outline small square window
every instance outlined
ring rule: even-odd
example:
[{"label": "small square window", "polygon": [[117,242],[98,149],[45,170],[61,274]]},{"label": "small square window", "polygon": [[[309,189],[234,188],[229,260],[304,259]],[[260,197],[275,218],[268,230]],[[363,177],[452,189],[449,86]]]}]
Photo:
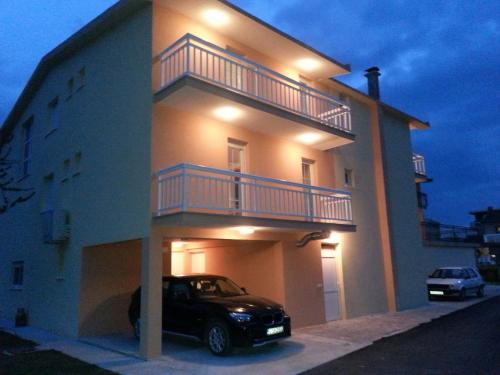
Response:
[{"label": "small square window", "polygon": [[30,172],[31,168],[32,152],[32,133],[33,119],[32,117],[22,125],[22,129],[23,127],[24,137],[23,147],[22,154],[22,175],[27,176]]},{"label": "small square window", "polygon": [[353,187],[354,185],[354,177],[353,170],[351,169],[344,169],[344,185],[349,187]]},{"label": "small square window", "polygon": [[85,67],[83,67],[78,71],[77,78],[77,88],[75,89],[79,90],[85,85],[85,81],[86,75]]},{"label": "small square window", "polygon": [[24,262],[22,261],[14,261],[16,262],[12,262],[12,287],[16,289],[22,289],[24,281]]},{"label": "small square window", "polygon": [[69,99],[72,97],[74,90],[74,80],[75,79],[71,78],[67,81],[67,85],[66,98]]},{"label": "small square window", "polygon": [[76,152],[74,156],[74,165],[73,176],[76,176],[80,174],[81,172],[81,162],[82,154],[79,150],[79,152]]},{"label": "small square window", "polygon": [[68,180],[70,172],[70,167],[71,163],[70,159],[65,159],[63,163],[62,180],[60,181],[65,182]]},{"label": "small square window", "polygon": [[55,97],[48,105],[48,131],[51,132],[57,129],[59,124],[59,114],[58,97]]}]

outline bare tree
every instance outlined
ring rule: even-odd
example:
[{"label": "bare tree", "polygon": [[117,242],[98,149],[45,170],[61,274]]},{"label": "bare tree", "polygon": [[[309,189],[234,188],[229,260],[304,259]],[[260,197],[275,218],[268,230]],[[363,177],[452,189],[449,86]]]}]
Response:
[{"label": "bare tree", "polygon": [[11,158],[12,147],[9,145],[13,138],[12,132],[3,136],[4,138],[0,144],[0,214],[4,213],[16,205],[16,204],[24,202],[30,199],[35,193],[34,188],[29,188],[21,187],[21,184],[13,176],[13,167],[20,162]]}]

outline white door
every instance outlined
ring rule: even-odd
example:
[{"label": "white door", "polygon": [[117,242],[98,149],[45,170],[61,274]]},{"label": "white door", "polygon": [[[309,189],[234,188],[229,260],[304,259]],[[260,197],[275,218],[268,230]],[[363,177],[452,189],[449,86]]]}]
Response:
[{"label": "white door", "polygon": [[337,280],[337,266],[336,261],[337,259],[335,250],[326,249],[328,250],[322,250],[322,262],[323,284],[325,311],[325,317],[326,321],[337,320],[340,318],[339,291]]},{"label": "white door", "polygon": [[[242,143],[236,143],[230,142],[228,145],[228,169],[233,172],[239,173],[243,173],[245,168],[245,145]],[[231,178],[229,193],[230,197],[230,208],[236,210],[243,210],[243,201],[242,197],[243,193],[242,184],[241,178],[236,176]]]}]

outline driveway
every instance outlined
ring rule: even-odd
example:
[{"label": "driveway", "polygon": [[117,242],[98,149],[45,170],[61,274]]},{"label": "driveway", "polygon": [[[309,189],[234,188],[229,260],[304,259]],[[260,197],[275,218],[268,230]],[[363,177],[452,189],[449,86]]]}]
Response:
[{"label": "driveway", "polygon": [[[209,352],[203,345],[184,339],[168,336],[164,337],[163,354],[160,358],[146,362],[138,358],[138,342],[131,336],[116,335],[112,336],[88,337],[73,340],[47,334],[29,327],[18,330],[19,334],[29,339],[42,343],[42,347],[59,350],[67,354],[110,370],[124,374],[157,374],[170,373],[225,374],[252,374],[259,373],[292,374],[302,372],[372,344],[376,340],[399,333],[484,300],[484,299],[470,298],[462,302],[433,302],[420,308],[393,313],[379,314],[341,321],[337,321],[307,328],[295,329],[291,338],[276,345],[248,350],[236,350],[232,356],[222,358],[213,356]],[[487,299],[500,294],[500,286],[487,286]]]},{"label": "driveway", "polygon": [[500,351],[497,346],[500,341],[500,297],[497,297],[422,325],[396,336],[382,339],[372,345],[320,366],[305,373],[306,375],[339,374],[361,375],[414,374],[422,375],[441,374],[467,375],[472,374],[500,374]]}]

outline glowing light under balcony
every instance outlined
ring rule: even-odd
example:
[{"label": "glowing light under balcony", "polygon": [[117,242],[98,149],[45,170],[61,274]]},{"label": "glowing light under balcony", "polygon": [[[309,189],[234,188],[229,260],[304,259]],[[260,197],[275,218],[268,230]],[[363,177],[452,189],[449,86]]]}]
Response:
[{"label": "glowing light under balcony", "polygon": [[321,65],[320,61],[317,60],[313,58],[304,58],[296,61],[295,65],[300,69],[309,72],[311,72],[319,68]]},{"label": "glowing light under balcony", "polygon": [[304,133],[297,136],[296,139],[298,141],[301,143],[308,145],[312,144],[316,142],[321,139],[321,135],[317,133],[314,133],[310,132],[308,133]]},{"label": "glowing light under balcony", "polygon": [[255,232],[255,228],[251,227],[236,227],[235,229],[242,235],[249,235],[254,233]]},{"label": "glowing light under balcony", "polygon": [[212,8],[204,10],[201,14],[202,18],[209,24],[212,26],[222,26],[228,23],[229,23],[230,19],[229,15],[225,12],[221,10]]},{"label": "glowing light under balcony", "polygon": [[235,107],[229,106],[223,106],[215,109],[213,113],[217,117],[225,121],[233,121],[239,118],[243,115],[243,111]]}]

